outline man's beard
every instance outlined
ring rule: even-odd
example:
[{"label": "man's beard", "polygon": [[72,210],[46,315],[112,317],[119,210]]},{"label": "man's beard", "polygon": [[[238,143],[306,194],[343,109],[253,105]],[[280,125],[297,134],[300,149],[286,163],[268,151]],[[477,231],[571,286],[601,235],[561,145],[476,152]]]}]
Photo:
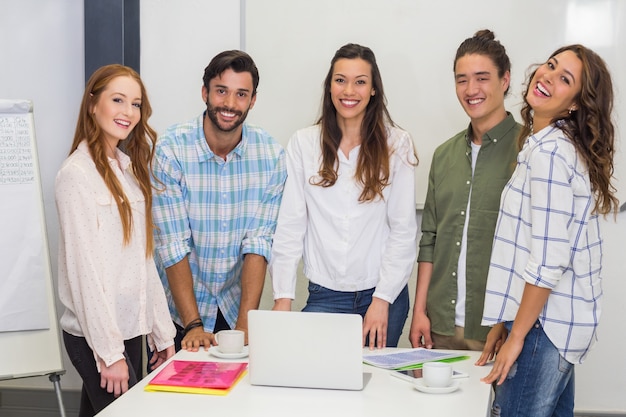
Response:
[{"label": "man's beard", "polygon": [[[219,130],[223,132],[231,132],[237,129],[245,120],[248,114],[249,108],[244,112],[234,110],[223,107],[216,107],[212,106],[208,101],[207,104],[207,113],[208,117],[214,126]],[[223,111],[229,113],[233,113],[238,116],[238,117],[232,126],[228,127],[221,125],[216,114]]]}]

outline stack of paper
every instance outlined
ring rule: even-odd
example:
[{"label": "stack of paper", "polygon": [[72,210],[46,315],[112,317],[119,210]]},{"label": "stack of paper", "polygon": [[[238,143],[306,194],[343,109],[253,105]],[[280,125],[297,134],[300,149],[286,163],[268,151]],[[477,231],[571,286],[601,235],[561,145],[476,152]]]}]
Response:
[{"label": "stack of paper", "polygon": [[223,362],[208,362],[173,360],[162,369],[145,387],[145,391],[160,391],[222,395],[226,395],[232,388],[243,376],[247,368],[247,363]]},{"label": "stack of paper", "polygon": [[469,358],[456,352],[436,351],[423,348],[414,349],[386,354],[375,353],[363,355],[363,362],[370,365],[387,369],[410,369],[421,368],[424,362],[435,361],[454,361]]}]

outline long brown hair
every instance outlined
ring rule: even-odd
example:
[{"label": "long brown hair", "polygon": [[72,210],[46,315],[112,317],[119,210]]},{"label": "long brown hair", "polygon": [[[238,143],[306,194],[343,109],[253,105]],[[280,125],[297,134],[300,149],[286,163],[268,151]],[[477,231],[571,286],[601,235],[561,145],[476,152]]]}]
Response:
[{"label": "long brown hair", "polygon": [[311,178],[311,184],[327,187],[333,186],[337,180],[338,150],[343,134],[337,122],[337,112],[332,102],[330,94],[334,65],[339,59],[362,59],[370,64],[372,75],[372,88],[377,93],[370,98],[361,127],[361,147],[358,158],[355,179],[362,185],[363,189],[359,197],[360,202],[372,201],[378,197],[383,198],[382,190],[389,184],[390,171],[386,124],[395,125],[392,120],[387,109],[381,76],[376,61],[374,54],[370,48],[355,44],[347,44],[338,49],[331,61],[330,68],[324,82],[324,91],[321,116],[317,122],[321,127],[322,162],[316,179]]},{"label": "long brown hair", "polygon": [[146,232],[146,257],[152,256],[154,246],[153,239],[152,202],[151,167],[156,139],[156,133],[148,124],[148,119],[152,113],[145,87],[138,73],[131,68],[117,64],[102,66],[94,72],[87,83],[81,103],[74,137],[70,152],[74,152],[82,140],[86,141],[97,169],[111,193],[117,205],[123,228],[123,244],[129,244],[133,225],[132,209],[122,187],[111,168],[108,161],[103,134],[91,110],[98,101],[102,93],[114,78],[124,76],[134,79],[140,85],[141,97],[140,120],[128,137],[118,144],[118,148],[122,148],[131,160],[133,173],[137,180],[145,200]]},{"label": "long brown hair", "polygon": [[[576,110],[572,111],[565,117],[561,115],[556,116],[550,123],[558,125],[574,145],[576,149],[588,167],[592,190],[596,198],[593,212],[605,215],[611,212],[617,212],[619,203],[615,195],[616,190],[611,182],[614,171],[614,126],[612,120],[613,98],[613,90],[611,76],[603,59],[593,51],[580,44],[575,44],[562,47],[551,54],[549,59],[565,51],[572,51],[582,61],[582,75],[581,90],[574,99],[578,105]],[[521,112],[524,125],[518,138],[518,148],[521,149],[527,138],[532,132],[532,109],[528,103],[526,97],[537,68],[529,76],[523,96],[523,106]]]}]

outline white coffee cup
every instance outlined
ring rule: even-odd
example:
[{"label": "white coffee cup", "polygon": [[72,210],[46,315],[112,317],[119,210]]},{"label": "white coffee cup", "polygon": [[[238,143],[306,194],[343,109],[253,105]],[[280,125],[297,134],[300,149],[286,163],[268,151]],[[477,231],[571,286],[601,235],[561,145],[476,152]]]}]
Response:
[{"label": "white coffee cup", "polygon": [[423,364],[422,371],[423,381],[426,386],[436,388],[441,388],[450,386],[452,382],[452,368],[450,364],[441,362],[427,362]]},{"label": "white coffee cup", "polygon": [[217,349],[222,353],[229,354],[242,352],[244,347],[244,332],[240,330],[222,330],[215,334],[215,336],[217,343]]}]

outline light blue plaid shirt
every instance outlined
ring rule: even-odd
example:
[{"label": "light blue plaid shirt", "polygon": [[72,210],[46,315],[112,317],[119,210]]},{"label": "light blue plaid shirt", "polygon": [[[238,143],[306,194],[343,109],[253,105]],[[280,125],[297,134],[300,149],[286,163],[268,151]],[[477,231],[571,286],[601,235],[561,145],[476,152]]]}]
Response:
[{"label": "light blue plaid shirt", "polygon": [[578,156],[573,144],[557,127],[549,126],[528,138],[519,155],[516,169],[503,192],[494,240],[486,293],[483,325],[493,325],[499,322],[514,320],[520,304],[525,283],[551,289],[551,294],[538,318],[546,334],[565,359],[572,363],[581,363],[596,339],[596,330],[601,312],[600,303],[602,296],[601,277],[602,243],[598,216],[591,213],[595,202],[591,189],[587,166]]},{"label": "light blue plaid shirt", "polygon": [[244,255],[249,253],[261,255],[269,260],[272,240],[286,176],[284,148],[263,130],[244,123],[241,142],[229,153],[226,162],[211,151],[205,139],[202,115],[190,121],[172,126],[158,139],[154,164],[155,177],[163,184],[155,184],[161,191],[154,192],[153,213],[155,225],[156,259],[162,281],[165,288],[171,314],[175,321],[183,325],[176,310],[165,272],[165,268],[172,266],[188,255],[194,282],[194,289],[199,311],[207,331],[213,331],[219,307],[230,326],[234,328],[238,314],[241,292],[241,272]]}]

